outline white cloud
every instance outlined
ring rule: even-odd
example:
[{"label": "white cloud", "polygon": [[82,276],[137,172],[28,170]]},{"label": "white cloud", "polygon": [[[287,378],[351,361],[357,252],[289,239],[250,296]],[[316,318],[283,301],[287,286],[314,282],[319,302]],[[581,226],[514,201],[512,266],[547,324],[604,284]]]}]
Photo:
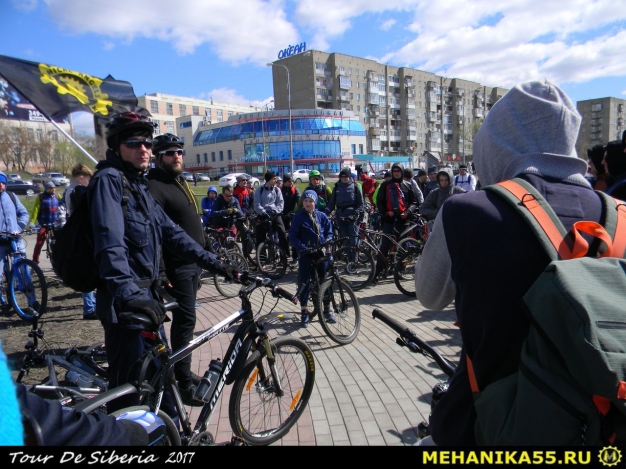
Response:
[{"label": "white cloud", "polygon": [[107,51],[112,50],[115,46],[114,42],[110,41],[104,41],[103,46],[103,50]]},{"label": "white cloud", "polygon": [[388,19],[381,24],[380,29],[384,31],[386,31],[388,30],[397,23],[395,19]]},{"label": "white cloud", "polygon": [[260,108],[271,101],[274,97],[269,97],[263,100],[250,100],[239,94],[236,90],[228,88],[217,88],[205,93],[201,93],[199,97],[200,99],[211,100],[215,103],[233,104],[245,106],[249,106],[252,108]]},{"label": "white cloud", "polygon": [[79,134],[94,135],[94,120],[93,114],[86,112],[78,112],[72,114],[72,121],[74,129],[75,134],[78,135]]},{"label": "white cloud", "polygon": [[222,60],[231,63],[248,62],[262,64],[275,59],[279,49],[301,42],[295,27],[286,18],[283,0],[240,0],[233,2],[190,0],[183,2],[172,2],[168,0],[110,0],[103,2],[76,0],[44,0],[52,19],[63,29],[75,34],[94,33],[128,43],[139,37],[155,39],[172,44],[179,54],[190,54],[203,44],[208,44]]},{"label": "white cloud", "polygon": [[11,2],[15,8],[21,11],[25,12],[29,12],[34,10],[37,6],[38,0],[11,0]]}]

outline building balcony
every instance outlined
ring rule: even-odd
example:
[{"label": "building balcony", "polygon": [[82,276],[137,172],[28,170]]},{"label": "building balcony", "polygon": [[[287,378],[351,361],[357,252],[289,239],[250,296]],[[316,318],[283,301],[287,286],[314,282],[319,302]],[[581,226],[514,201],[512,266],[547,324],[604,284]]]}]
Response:
[{"label": "building balcony", "polygon": [[483,110],[478,108],[474,108],[476,109],[473,109],[473,117],[478,118],[483,118],[484,116]]},{"label": "building balcony", "polygon": [[400,136],[390,136],[389,139],[390,142],[398,142],[402,141],[402,137]]},{"label": "building balcony", "polygon": [[341,95],[337,96],[337,100],[341,102],[349,102],[350,100],[347,94],[345,95]]},{"label": "building balcony", "polygon": [[372,127],[371,126],[369,130],[370,132],[370,136],[379,136],[381,132],[379,128]]},{"label": "building balcony", "polygon": [[351,83],[349,82],[340,82],[339,84],[339,88],[341,89],[348,90],[351,88]]}]

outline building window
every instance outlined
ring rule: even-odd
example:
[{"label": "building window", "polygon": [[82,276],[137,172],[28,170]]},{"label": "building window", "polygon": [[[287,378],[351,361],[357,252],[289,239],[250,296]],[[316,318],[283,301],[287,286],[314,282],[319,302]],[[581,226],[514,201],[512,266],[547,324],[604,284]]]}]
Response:
[{"label": "building window", "polygon": [[346,72],[345,71],[345,68],[342,66],[339,67],[339,72],[342,73]]},{"label": "building window", "polygon": [[355,74],[358,78],[359,74],[359,69],[355,69]]},{"label": "building window", "polygon": [[173,104],[171,103],[166,103],[166,114],[172,116],[173,114]]},{"label": "building window", "polygon": [[186,105],[182,104],[179,104],[179,112],[180,116],[183,116],[187,115],[186,110]]},{"label": "building window", "polygon": [[360,105],[357,105],[357,111],[360,112],[361,108],[360,109]]},{"label": "building window", "polygon": [[216,157],[215,152],[211,152],[211,161],[214,162],[216,161]]},{"label": "building window", "polygon": [[[357,101],[360,101],[361,98],[361,94],[359,93],[357,93],[356,96]],[[358,83],[357,84],[358,86]]]},{"label": "building window", "polygon": [[199,108],[199,106],[192,106],[192,114],[195,115],[200,115]]},{"label": "building window", "polygon": [[354,97],[353,93],[349,93],[350,100],[351,99],[355,98]]},{"label": "building window", "polygon": [[348,75],[352,75],[352,69],[350,68],[348,68]]},{"label": "building window", "polygon": [[228,160],[232,160],[232,150],[227,150],[227,156]]},{"label": "building window", "polygon": [[356,144],[352,144],[351,147],[352,150],[352,154],[356,154]]},{"label": "building window", "polygon": [[150,109],[151,113],[156,114],[160,113],[159,112],[158,101],[150,101]]},{"label": "building window", "polygon": [[43,134],[42,129],[37,129],[36,132],[37,137],[37,141],[40,142],[42,141]]},{"label": "building window", "polygon": [[217,122],[223,122],[223,111],[221,110],[217,110]]},{"label": "building window", "polygon": [[56,130],[52,130],[50,133],[52,143],[53,142],[57,142],[58,140],[58,132]]},{"label": "building window", "polygon": [[[32,142],[34,139],[34,129],[30,128],[28,130],[28,140]],[[15,130],[16,135],[17,134],[17,130]],[[16,136],[15,138],[17,138]]]},{"label": "building window", "polygon": [[208,163],[208,154],[206,153],[204,153],[204,163]]},{"label": "building window", "polygon": [[156,132],[159,132],[160,134],[160,122],[159,120],[151,119],[152,122],[155,126]]},{"label": "building window", "polygon": [[359,144],[359,154],[363,154],[364,151],[363,144]]},{"label": "building window", "polygon": [[219,161],[223,161],[224,159],[223,151],[219,151]]},{"label": "building window", "polygon": [[174,133],[175,126],[175,122],[171,121],[167,121],[166,124],[167,128],[167,132],[170,133]]},{"label": "building window", "polygon": [[200,162],[200,154],[197,154],[196,157],[196,161],[198,165]]}]

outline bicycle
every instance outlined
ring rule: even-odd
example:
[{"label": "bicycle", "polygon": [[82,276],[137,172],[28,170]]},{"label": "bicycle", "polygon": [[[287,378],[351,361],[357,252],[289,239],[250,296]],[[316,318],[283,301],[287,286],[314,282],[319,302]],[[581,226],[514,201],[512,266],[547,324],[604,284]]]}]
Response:
[{"label": "bicycle", "polygon": [[274,231],[273,224],[273,220],[282,215],[275,213],[267,216],[267,219],[257,218],[258,224],[264,226],[266,234],[265,240],[258,245],[256,255],[256,264],[260,271],[269,278],[274,280],[282,278],[286,272],[288,259],[287,253],[280,247],[277,232]]},{"label": "bicycle", "polygon": [[[210,241],[209,250],[222,258],[222,262],[228,263],[233,266],[239,271],[248,271],[248,264],[243,256],[239,247],[235,241],[233,230],[226,228],[216,228],[206,227],[205,231],[209,236]],[[212,273],[203,270],[200,275],[200,281],[204,280],[209,276],[213,276],[213,282],[216,289],[221,295],[230,298],[236,297],[240,288],[230,280],[223,277],[225,276],[216,273]]]},{"label": "bicycle", "polygon": [[[311,269],[311,298],[315,309],[309,312],[312,319],[317,315],[324,330],[331,339],[337,343],[344,345],[351,343],[356,339],[360,328],[360,310],[357,298],[348,283],[344,281],[340,275],[338,267],[334,264],[334,255],[323,252],[328,248],[341,243],[348,238],[343,238],[335,240],[330,240],[312,248],[301,250],[299,256],[319,254]],[[328,262],[327,272],[323,279],[318,278],[317,266],[324,262]],[[336,322],[334,323],[328,321],[322,312],[329,309],[334,313]],[[299,286],[299,293],[303,287],[303,286]]]},{"label": "bicycle", "polygon": [[43,249],[46,253],[46,256],[49,260],[52,256],[54,243],[55,241],[55,230],[54,225],[50,224],[45,224],[41,226],[41,227],[46,229],[45,248]]},{"label": "bicycle", "polygon": [[415,267],[418,260],[421,255],[429,234],[428,222],[423,218],[420,215],[417,220],[417,225],[411,230],[410,235],[399,242],[401,253],[396,256],[396,264],[394,270],[394,282],[399,290],[404,294],[411,297],[415,297]]},{"label": "bicycle", "polygon": [[[272,311],[256,321],[249,297],[255,289],[263,287],[271,292],[272,296],[297,303],[297,298],[266,278],[250,276],[247,272],[233,274],[233,279],[243,284],[239,294],[242,305],[240,309],[198,336],[186,346],[172,353],[155,333],[156,345],[136,363],[143,365],[154,359],[160,359],[163,367],[148,381],[143,373],[137,386],[127,384],[77,405],[76,409],[86,411],[95,410],[121,393],[139,392],[141,405],[164,418],[169,428],[176,428],[171,419],[160,410],[164,393],[167,388],[173,395],[182,431],[177,443],[178,432],[171,432],[171,443],[189,446],[214,445],[214,437],[206,430],[225,385],[233,384],[229,405],[229,419],[234,434],[250,445],[262,445],[271,444],[286,435],[299,418],[307,405],[314,385],[315,363],[311,349],[302,340],[291,337],[270,338],[264,324],[272,320]],[[205,402],[193,427],[183,404],[173,370],[173,365],[241,320],[223,360],[212,360],[195,396]],[[146,315],[133,313],[120,313],[123,318],[153,330],[154,326]]]},{"label": "bicycle", "polygon": [[11,308],[23,319],[30,320],[44,312],[47,304],[47,283],[42,270],[34,261],[27,259],[24,251],[18,250],[20,245],[21,237],[20,233],[0,232],[0,243],[8,247],[4,254],[3,286],[0,290],[0,304],[3,311],[8,314]]},{"label": "bicycle", "polygon": [[[417,337],[414,332],[386,314],[381,310],[377,308],[372,311],[372,317],[381,321],[393,330],[400,335],[396,339],[396,343],[402,347],[406,347],[410,352],[422,355],[433,360],[447,377],[446,381],[438,383],[432,388],[431,412],[443,396],[447,391],[451,377],[457,369],[457,365],[444,357],[440,354],[432,347]],[[421,438],[431,435],[427,423],[423,422],[418,425],[418,436]]]}]

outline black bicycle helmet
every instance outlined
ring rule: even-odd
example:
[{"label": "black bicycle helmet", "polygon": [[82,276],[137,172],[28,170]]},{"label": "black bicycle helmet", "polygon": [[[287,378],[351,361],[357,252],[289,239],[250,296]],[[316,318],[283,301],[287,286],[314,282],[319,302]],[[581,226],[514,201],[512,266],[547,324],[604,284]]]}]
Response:
[{"label": "black bicycle helmet", "polygon": [[161,135],[156,136],[153,140],[153,146],[152,151],[155,156],[158,156],[160,151],[164,150],[172,146],[177,146],[182,149],[184,146],[182,139],[175,135],[170,133],[166,133]]},{"label": "black bicycle helmet", "polygon": [[122,141],[133,136],[145,134],[147,136],[152,136],[156,128],[156,124],[152,122],[149,117],[139,113],[133,112],[126,112],[118,114],[112,116],[110,120],[106,125],[106,139],[108,147],[113,150],[117,150]]}]

